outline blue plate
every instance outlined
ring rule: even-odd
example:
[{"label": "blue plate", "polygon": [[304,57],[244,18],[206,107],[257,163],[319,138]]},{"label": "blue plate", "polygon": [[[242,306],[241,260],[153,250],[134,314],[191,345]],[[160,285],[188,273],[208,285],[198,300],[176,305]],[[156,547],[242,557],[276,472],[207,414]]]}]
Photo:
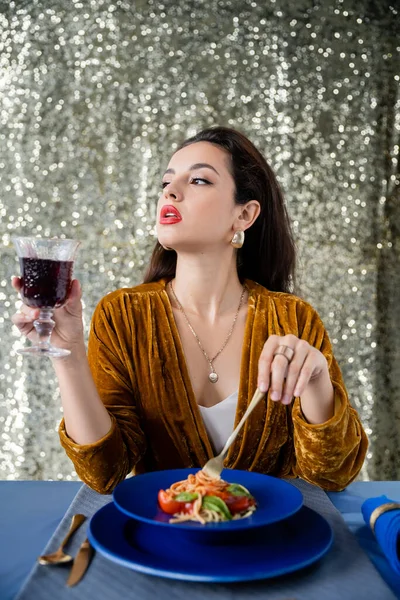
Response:
[{"label": "blue plate", "polygon": [[166,514],[158,507],[157,496],[160,489],[167,489],[175,482],[186,479],[189,474],[199,472],[197,468],[191,469],[178,469],[152,472],[130,478],[125,480],[114,489],[113,496],[114,502],[118,508],[128,516],[147,523],[175,529],[179,528],[194,531],[199,530],[213,534],[220,532],[244,530],[269,524],[282,520],[295,513],[300,509],[303,503],[303,496],[297,488],[284,480],[254,472],[226,469],[222,471],[221,478],[229,482],[241,484],[246,487],[255,498],[257,503],[257,510],[248,518],[204,525],[191,521],[175,524],[169,523],[171,516]]},{"label": "blue plate", "polygon": [[193,542],[193,538],[183,530],[177,530],[172,534],[170,530],[129,518],[111,502],[98,511],[91,519],[88,530],[89,541],[96,550],[110,560],[118,564],[143,573],[174,579],[203,582],[237,582],[270,578],[290,573],[310,565],[322,557],[331,547],[333,536],[331,528],[326,520],[317,513],[306,507],[301,508],[296,514],[283,521],[248,532],[249,537],[238,544],[201,544]]}]

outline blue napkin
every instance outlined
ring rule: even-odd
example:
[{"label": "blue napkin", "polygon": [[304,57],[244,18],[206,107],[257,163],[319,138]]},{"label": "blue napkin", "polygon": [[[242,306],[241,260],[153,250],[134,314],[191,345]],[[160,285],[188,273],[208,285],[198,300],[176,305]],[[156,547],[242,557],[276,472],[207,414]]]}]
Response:
[{"label": "blue napkin", "polygon": [[[379,516],[375,523],[375,536],[383,552],[394,571],[400,575],[400,508],[389,510]],[[368,499],[363,503],[361,508],[364,520],[369,527],[371,515],[376,508],[383,504],[390,503],[395,501],[388,498],[384,495]]]}]

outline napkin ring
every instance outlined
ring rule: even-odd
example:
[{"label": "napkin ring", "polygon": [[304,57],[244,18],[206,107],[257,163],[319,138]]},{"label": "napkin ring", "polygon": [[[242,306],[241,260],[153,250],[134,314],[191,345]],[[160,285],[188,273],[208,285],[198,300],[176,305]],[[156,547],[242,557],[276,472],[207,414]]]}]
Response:
[{"label": "napkin ring", "polygon": [[375,535],[375,525],[377,520],[380,516],[386,512],[393,510],[400,509],[400,503],[394,502],[389,502],[381,505],[374,509],[371,514],[369,523],[372,531]]}]

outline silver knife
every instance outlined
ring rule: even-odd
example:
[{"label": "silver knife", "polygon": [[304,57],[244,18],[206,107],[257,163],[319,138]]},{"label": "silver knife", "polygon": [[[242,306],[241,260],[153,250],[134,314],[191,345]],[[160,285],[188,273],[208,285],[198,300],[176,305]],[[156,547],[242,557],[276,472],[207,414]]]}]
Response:
[{"label": "silver knife", "polygon": [[66,585],[70,587],[75,585],[81,580],[85,573],[90,563],[90,561],[93,555],[94,551],[89,542],[86,538],[81,545],[75,558]]}]

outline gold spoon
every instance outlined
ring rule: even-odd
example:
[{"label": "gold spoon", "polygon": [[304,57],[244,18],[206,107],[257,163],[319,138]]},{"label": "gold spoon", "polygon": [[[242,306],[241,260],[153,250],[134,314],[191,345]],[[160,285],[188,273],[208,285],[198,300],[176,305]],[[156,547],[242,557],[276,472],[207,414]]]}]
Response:
[{"label": "gold spoon", "polygon": [[43,565],[56,564],[60,564],[69,562],[73,560],[73,557],[63,552],[63,548],[68,542],[71,537],[75,532],[82,524],[86,518],[83,514],[77,514],[73,516],[70,528],[67,534],[64,539],[61,543],[59,548],[54,552],[46,555],[38,556],[38,562]]}]

